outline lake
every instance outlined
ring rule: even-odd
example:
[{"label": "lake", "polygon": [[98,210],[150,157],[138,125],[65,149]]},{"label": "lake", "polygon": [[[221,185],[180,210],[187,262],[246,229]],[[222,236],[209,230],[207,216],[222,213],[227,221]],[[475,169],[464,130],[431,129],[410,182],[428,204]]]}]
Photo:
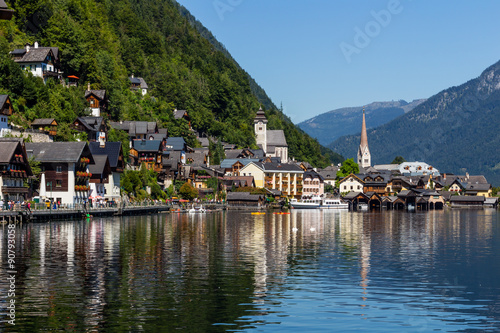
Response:
[{"label": "lake", "polygon": [[500,218],[497,210],[447,210],[412,213],[394,211],[372,212],[347,212],[311,210],[295,210],[289,215],[252,215],[248,212],[229,211],[204,214],[174,214],[26,224],[11,228],[7,225],[0,226],[0,329],[6,332],[69,331],[144,332],[169,332],[177,330],[189,332],[423,332],[434,331],[449,332],[500,331]]}]

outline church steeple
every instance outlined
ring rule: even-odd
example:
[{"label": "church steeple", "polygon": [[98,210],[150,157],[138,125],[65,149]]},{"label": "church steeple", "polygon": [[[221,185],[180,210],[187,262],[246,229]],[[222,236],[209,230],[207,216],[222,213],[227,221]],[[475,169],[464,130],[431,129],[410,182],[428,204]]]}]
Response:
[{"label": "church steeple", "polygon": [[365,111],[363,107],[362,125],[361,134],[360,144],[357,157],[358,163],[359,166],[365,168],[371,166],[371,155],[369,150],[367,136],[366,128]]},{"label": "church steeple", "polygon": [[255,118],[254,119],[254,129],[256,137],[256,141],[257,145],[261,147],[266,154],[267,150],[267,123],[268,121],[262,108],[260,108],[257,113]]}]

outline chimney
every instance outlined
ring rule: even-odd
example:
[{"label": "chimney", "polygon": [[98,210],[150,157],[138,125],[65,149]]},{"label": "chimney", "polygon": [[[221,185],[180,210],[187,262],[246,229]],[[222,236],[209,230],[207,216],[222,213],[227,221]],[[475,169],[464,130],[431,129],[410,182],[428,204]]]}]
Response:
[{"label": "chimney", "polygon": [[35,49],[39,47],[39,45],[37,41],[34,42],[34,47]]},{"label": "chimney", "polygon": [[91,89],[90,82],[88,82],[88,89],[86,90],[90,91]]},{"label": "chimney", "polygon": [[132,72],[131,77],[132,78],[134,78],[134,74]]},{"label": "chimney", "polygon": [[29,52],[30,50],[30,46],[28,42],[25,46],[26,52]]}]

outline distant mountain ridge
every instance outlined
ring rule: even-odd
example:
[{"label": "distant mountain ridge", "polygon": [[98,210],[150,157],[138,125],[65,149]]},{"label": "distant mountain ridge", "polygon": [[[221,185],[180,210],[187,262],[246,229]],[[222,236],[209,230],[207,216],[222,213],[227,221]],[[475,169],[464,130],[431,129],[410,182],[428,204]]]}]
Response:
[{"label": "distant mountain ridge", "polygon": [[[459,174],[482,174],[495,186],[500,185],[500,133],[498,129],[500,124],[500,61],[485,70],[480,76],[461,85],[443,90],[409,112],[386,124],[368,131],[368,140],[373,164],[390,163],[398,154],[409,161],[424,161],[444,172]],[[347,158],[356,156],[360,135],[343,136],[328,146]]]},{"label": "distant mountain ridge", "polygon": [[362,110],[365,109],[367,124],[370,128],[376,127],[384,124],[410,111],[421,103],[426,99],[418,99],[409,103],[403,100],[383,102],[374,102],[365,106],[347,107],[333,110],[319,115],[298,124],[298,126],[308,134],[318,140],[321,144],[326,145],[330,144],[341,136],[359,133],[361,129]]}]

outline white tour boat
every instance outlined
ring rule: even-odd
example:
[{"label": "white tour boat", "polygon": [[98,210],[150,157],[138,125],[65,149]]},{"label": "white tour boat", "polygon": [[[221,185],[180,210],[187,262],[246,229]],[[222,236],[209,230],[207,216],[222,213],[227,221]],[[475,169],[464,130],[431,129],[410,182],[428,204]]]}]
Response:
[{"label": "white tour boat", "polygon": [[319,208],[321,204],[321,198],[317,197],[306,198],[304,196],[301,200],[293,199],[290,201],[290,205],[292,208],[299,209],[312,209]]},{"label": "white tour boat", "polygon": [[320,208],[329,209],[348,209],[350,204],[342,202],[340,199],[327,198],[322,200]]}]

